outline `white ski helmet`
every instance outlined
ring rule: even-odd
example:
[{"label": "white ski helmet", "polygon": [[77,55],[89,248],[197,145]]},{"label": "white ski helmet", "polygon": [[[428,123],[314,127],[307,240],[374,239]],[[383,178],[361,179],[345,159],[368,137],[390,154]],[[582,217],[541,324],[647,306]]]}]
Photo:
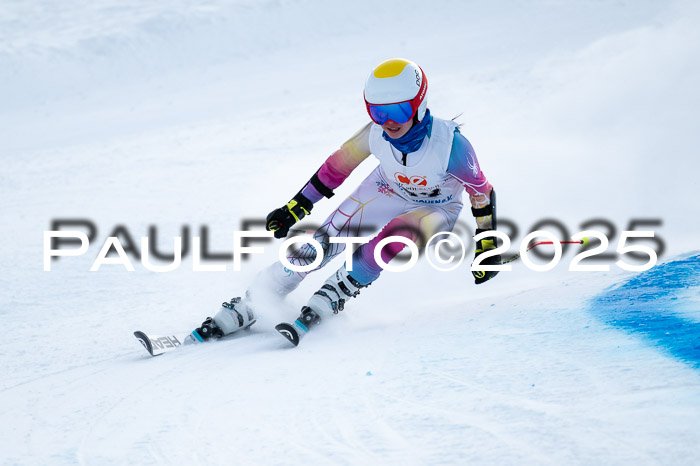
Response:
[{"label": "white ski helmet", "polygon": [[364,97],[368,112],[373,121],[378,124],[384,124],[388,119],[400,124],[407,122],[415,115],[419,122],[424,118],[427,107],[427,79],[421,68],[413,62],[405,59],[395,58],[384,61],[375,68],[367,79],[364,90]]}]

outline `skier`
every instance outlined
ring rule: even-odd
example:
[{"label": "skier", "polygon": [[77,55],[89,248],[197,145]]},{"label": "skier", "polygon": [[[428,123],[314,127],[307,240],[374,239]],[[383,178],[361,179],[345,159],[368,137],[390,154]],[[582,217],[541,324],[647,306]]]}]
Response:
[{"label": "skier", "polygon": [[[296,346],[311,326],[342,310],[346,302],[379,277],[381,270],[374,257],[374,249],[381,240],[389,236],[404,236],[420,246],[437,232],[451,232],[463,206],[462,194],[466,189],[476,221],[476,233],[496,229],[495,192],[481,170],[471,144],[460,132],[457,123],[431,116],[427,103],[427,80],[422,68],[410,61],[398,58],[384,61],[371,72],[364,89],[365,104],[371,120],[326,160],[320,168],[289,202],[267,215],[267,228],[277,239],[287,236],[292,226],[311,212],[315,204],[323,198],[329,198],[357,166],[372,153],[381,163],[328,218],[313,236],[324,248],[324,257],[317,271],[345,249],[342,243],[329,243],[328,237],[362,236],[367,228],[384,227],[369,241],[354,251],[352,271],[348,271],[345,264],[329,277],[303,308],[299,317],[292,325],[280,324],[276,328]],[[214,318],[208,318],[195,332],[204,339],[225,335],[250,326],[255,320],[252,301],[254,292],[225,304]],[[265,286],[283,297],[293,291],[310,272],[294,272],[276,262],[260,274],[268,282]],[[293,265],[308,265],[316,258],[317,250],[307,244],[286,258]],[[405,247],[404,243],[391,242],[382,249],[381,257],[387,263]],[[494,237],[488,237],[476,243],[475,257],[496,246]],[[477,285],[494,277],[498,271],[472,271]],[[484,259],[483,264],[500,264],[502,258],[497,255]]]}]

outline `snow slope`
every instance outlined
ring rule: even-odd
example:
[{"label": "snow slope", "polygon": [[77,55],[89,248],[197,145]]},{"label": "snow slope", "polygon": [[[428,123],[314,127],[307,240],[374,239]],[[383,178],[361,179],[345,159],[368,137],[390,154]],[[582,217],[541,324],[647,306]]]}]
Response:
[{"label": "snow slope", "polygon": [[[294,1],[123,2],[69,0],[62,3],[5,1],[0,6],[0,314],[6,330],[0,350],[0,464],[122,464],[127,463],[310,464],[696,464],[700,459],[700,376],[696,363],[623,324],[597,303],[635,275],[612,266],[610,272],[571,273],[567,270],[573,251],[552,272],[534,273],[520,263],[482,287],[473,286],[467,266],[439,275],[423,261],[409,273],[387,274],[294,350],[270,330],[275,323],[292,318],[337,262],[307,280],[287,301],[264,311],[251,334],[150,359],[131,334],[135,329],[156,332],[189,329],[216,311],[221,301],[240,294],[277,254],[271,244],[240,271],[194,273],[190,255],[177,271],[161,274],[106,265],[93,274],[88,270],[108,234],[122,224],[136,240],[156,225],[159,249],[168,252],[184,224],[194,233],[208,225],[212,251],[231,253],[232,232],[288,200],[331,152],[366,121],[360,89],[371,67],[387,57],[404,56],[421,64],[430,78],[430,110],[446,118],[464,112],[460,120],[499,196],[499,212],[520,226],[519,241],[533,224],[546,217],[560,219],[573,234],[590,218],[607,218],[621,231],[634,218],[662,219],[656,233],[667,244],[663,259],[696,258],[700,212],[695,185],[700,68],[698,7],[692,2],[505,2],[494,5],[472,2],[401,3]],[[58,218],[85,218],[97,224],[97,237],[84,257],[54,260],[51,273],[42,271],[42,233]],[[662,300],[664,313],[698,323],[696,271]],[[374,167],[370,161],[355,172],[333,200],[343,197]],[[635,303],[660,281],[647,280],[623,299]],[[336,204],[326,200],[315,207],[311,220],[321,222]],[[642,299],[650,315],[660,308],[654,295]],[[697,341],[697,330],[678,336],[685,344]]]}]

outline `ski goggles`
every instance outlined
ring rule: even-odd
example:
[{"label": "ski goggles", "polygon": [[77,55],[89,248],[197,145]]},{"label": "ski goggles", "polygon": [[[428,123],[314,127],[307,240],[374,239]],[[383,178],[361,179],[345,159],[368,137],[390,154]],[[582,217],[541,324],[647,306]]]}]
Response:
[{"label": "ski goggles", "polygon": [[382,125],[391,120],[398,124],[403,124],[409,121],[415,114],[424,100],[427,89],[427,80],[423,73],[418,92],[414,98],[409,100],[393,103],[374,104],[369,102],[365,97],[366,108],[372,120],[377,124]]},{"label": "ski goggles", "polygon": [[366,101],[367,110],[371,118],[376,124],[383,125],[388,121],[391,120],[398,124],[403,124],[409,121],[413,116],[419,106],[414,107],[413,103],[415,99],[398,103],[384,104],[371,104]]}]

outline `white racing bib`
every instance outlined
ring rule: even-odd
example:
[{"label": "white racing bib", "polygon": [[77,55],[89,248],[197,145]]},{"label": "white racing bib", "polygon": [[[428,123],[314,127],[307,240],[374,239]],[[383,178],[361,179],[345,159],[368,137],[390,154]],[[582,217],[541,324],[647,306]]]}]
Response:
[{"label": "white racing bib", "polygon": [[380,160],[381,174],[389,185],[404,198],[410,201],[421,204],[442,204],[461,200],[461,195],[464,188],[458,180],[447,173],[447,168],[450,156],[456,123],[433,117],[431,136],[426,138],[417,151],[407,154],[406,159],[406,165],[402,164],[403,155],[382,137],[383,130],[380,125],[373,124],[369,136],[370,151]]}]

